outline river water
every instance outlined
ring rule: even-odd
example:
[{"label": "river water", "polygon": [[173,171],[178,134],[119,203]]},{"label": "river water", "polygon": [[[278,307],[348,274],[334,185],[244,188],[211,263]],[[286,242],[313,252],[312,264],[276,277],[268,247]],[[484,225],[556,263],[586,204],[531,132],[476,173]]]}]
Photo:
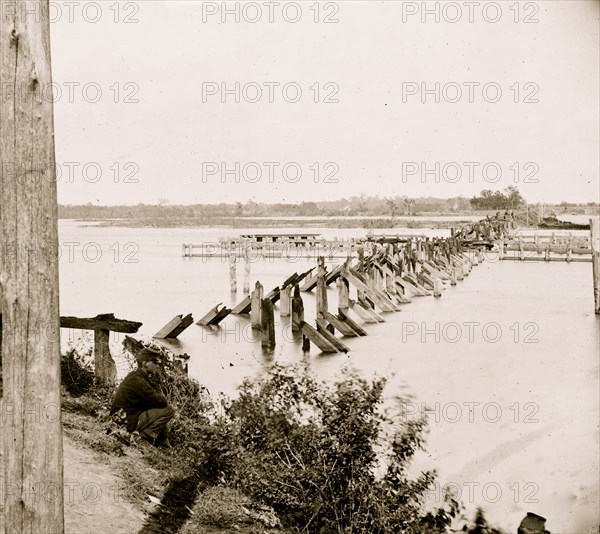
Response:
[{"label": "river water", "polygon": [[[352,350],[347,354],[323,356],[314,349],[303,357],[299,339],[293,339],[287,318],[279,319],[276,350],[265,355],[247,319],[229,315],[217,330],[191,325],[172,346],[190,355],[189,372],[213,393],[232,393],[244,377],[260,375],[272,362],[291,363],[308,362],[314,373],[326,380],[335,378],[343,367],[355,369],[365,376],[388,376],[387,395],[404,397],[404,414],[429,413],[430,429],[426,449],[414,462],[422,469],[437,468],[440,484],[427,498],[435,504],[446,487],[458,492],[470,515],[477,506],[484,506],[489,520],[513,533],[528,510],[547,517],[546,528],[555,533],[599,532],[599,476],[598,455],[600,318],[593,313],[592,263],[498,262],[492,253],[464,281],[445,290],[441,298],[417,297],[399,313],[385,314],[386,323],[366,325],[369,336],[343,340]],[[223,259],[181,258],[181,243],[217,242],[220,236],[237,236],[241,231],[221,228],[175,229],[96,227],[71,221],[59,221],[61,314],[88,317],[113,312],[116,317],[143,322],[139,336],[148,338],[177,314],[193,313],[195,321],[219,302],[230,306],[242,300],[242,265],[238,269],[238,294],[230,295],[228,263]],[[258,259],[251,265],[251,288],[258,279],[268,292],[290,275],[314,267],[314,259]],[[364,237],[366,230],[310,229],[327,237]],[[81,347],[91,343],[91,335],[80,339],[80,331],[62,330],[62,341]],[[447,230],[386,230],[378,232],[448,236]],[[303,293],[307,321],[312,323],[315,313],[314,294]],[[336,309],[336,291],[333,284],[328,293],[330,309]],[[123,335],[114,335],[111,350],[117,356]]]}]

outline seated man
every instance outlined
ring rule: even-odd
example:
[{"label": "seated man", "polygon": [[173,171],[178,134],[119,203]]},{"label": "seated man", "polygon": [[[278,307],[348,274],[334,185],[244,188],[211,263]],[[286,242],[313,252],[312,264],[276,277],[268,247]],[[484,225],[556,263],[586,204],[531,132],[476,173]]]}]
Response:
[{"label": "seated man", "polygon": [[168,422],[174,417],[175,409],[169,405],[166,398],[152,381],[153,376],[160,371],[160,354],[150,349],[144,348],[137,355],[138,368],[127,375],[117,389],[112,404],[110,414],[112,415],[120,409],[124,410],[127,420],[127,432],[137,431],[147,441],[156,446],[171,447],[168,437]]}]

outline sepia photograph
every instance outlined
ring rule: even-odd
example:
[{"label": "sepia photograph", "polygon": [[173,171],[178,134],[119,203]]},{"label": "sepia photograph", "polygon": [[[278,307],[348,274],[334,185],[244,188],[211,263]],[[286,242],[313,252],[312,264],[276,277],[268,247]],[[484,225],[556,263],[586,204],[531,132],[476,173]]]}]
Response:
[{"label": "sepia photograph", "polygon": [[600,0],[0,0],[0,534],[600,534]]}]

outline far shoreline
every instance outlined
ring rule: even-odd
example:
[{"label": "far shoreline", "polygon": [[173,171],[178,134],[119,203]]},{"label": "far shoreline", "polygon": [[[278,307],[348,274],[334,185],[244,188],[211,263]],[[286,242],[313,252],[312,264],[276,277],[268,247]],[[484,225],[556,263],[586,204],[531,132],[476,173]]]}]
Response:
[{"label": "far shoreline", "polygon": [[217,217],[195,218],[168,217],[158,218],[151,217],[141,218],[91,218],[59,219],[63,221],[72,221],[95,227],[159,228],[226,228],[235,229],[258,228],[362,228],[366,229],[421,228],[449,228],[449,222],[456,226],[463,226],[485,218],[485,212],[476,214],[439,214],[392,216],[381,215],[375,216],[332,216],[248,217]]}]

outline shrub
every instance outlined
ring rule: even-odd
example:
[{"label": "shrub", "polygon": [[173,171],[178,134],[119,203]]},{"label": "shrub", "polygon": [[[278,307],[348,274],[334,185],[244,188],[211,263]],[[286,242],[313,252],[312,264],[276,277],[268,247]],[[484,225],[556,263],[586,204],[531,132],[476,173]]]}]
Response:
[{"label": "shrub", "polygon": [[463,530],[468,534],[504,534],[502,530],[492,527],[488,523],[482,508],[478,507],[477,509],[471,526],[465,526]]},{"label": "shrub", "polygon": [[[273,507],[287,525],[305,532],[336,533],[387,533],[391,532],[428,533],[443,532],[457,514],[459,504],[448,499],[441,508],[426,513],[423,509],[425,493],[434,482],[435,472],[424,472],[415,480],[409,479],[405,471],[416,450],[422,448],[426,423],[423,418],[400,428],[382,409],[385,379],[376,379],[370,383],[347,371],[333,387],[328,387],[295,368],[286,369],[276,366],[263,381],[246,381],[239,387],[240,397],[225,404],[225,412],[219,424],[226,432],[228,445],[220,459],[229,481],[250,497]],[[377,469],[383,459],[387,460],[384,474],[377,476]]]},{"label": "shrub", "polygon": [[79,354],[75,348],[70,347],[68,351],[61,356],[61,384],[66,388],[69,393],[75,397],[79,397],[89,392],[94,386],[96,382],[94,373],[89,362],[91,354],[91,350],[83,355]]}]

